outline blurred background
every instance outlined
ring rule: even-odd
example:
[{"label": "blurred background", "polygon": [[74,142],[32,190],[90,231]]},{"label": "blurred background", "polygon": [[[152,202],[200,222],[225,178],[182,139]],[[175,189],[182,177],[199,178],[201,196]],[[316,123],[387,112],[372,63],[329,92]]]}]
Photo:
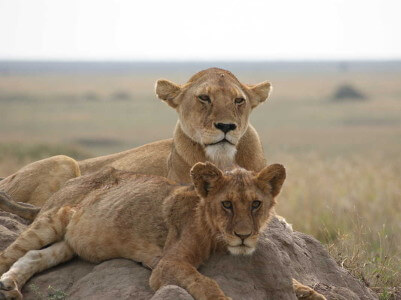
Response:
[{"label": "blurred background", "polygon": [[288,179],[279,200],[278,212],[299,231],[310,233],[324,243],[337,261],[377,291],[382,299],[400,299],[401,273],[401,41],[401,3],[396,0],[384,0],[228,1],[187,1],[59,0],[0,0],[0,178],[9,175],[27,163],[56,154],[65,154],[78,159],[113,153],[172,136],[177,117],[173,110],[158,100],[154,93],[154,82],[163,77],[182,84],[195,72],[210,67],[220,67],[230,70],[244,83],[272,82],[274,90],[269,100],[252,113],[251,121],[259,133],[269,162],[282,162],[288,170]]}]

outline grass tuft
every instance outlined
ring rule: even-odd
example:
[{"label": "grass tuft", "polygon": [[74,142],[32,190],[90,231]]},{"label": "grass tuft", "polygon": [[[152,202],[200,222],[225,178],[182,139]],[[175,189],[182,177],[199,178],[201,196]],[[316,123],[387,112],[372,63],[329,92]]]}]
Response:
[{"label": "grass tuft", "polygon": [[401,159],[390,162],[385,158],[373,157],[368,158],[359,156],[324,160],[315,155],[295,156],[282,155],[278,160],[286,166],[288,173],[288,179],[279,198],[278,213],[286,218],[288,222],[292,223],[295,230],[311,234],[324,243],[339,265],[347,269],[378,293],[381,299],[396,299],[396,294],[400,292],[401,282],[401,223],[401,184],[399,177],[401,166]]},{"label": "grass tuft", "polygon": [[61,290],[55,288],[51,286],[48,286],[47,291],[46,293],[40,291],[40,289],[37,285],[33,284],[28,285],[32,291],[37,298],[35,299],[40,300],[64,300],[68,295],[68,294]]}]

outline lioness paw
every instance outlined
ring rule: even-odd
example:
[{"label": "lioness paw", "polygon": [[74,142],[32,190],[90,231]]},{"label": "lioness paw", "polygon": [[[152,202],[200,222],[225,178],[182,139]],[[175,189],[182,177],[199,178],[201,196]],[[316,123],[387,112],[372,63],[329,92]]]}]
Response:
[{"label": "lioness paw", "polygon": [[5,279],[0,281],[0,300],[19,300],[23,299],[23,297],[13,280],[12,280]]}]

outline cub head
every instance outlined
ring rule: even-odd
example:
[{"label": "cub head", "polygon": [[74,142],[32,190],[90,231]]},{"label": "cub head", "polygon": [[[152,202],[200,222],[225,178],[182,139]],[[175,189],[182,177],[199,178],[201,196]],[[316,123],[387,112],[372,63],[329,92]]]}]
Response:
[{"label": "cub head", "polygon": [[266,81],[255,85],[248,85],[241,83],[231,72],[216,68],[211,68],[200,72],[191,77],[185,85],[179,85],[167,80],[158,80],[156,84],[156,93],[159,98],[178,111],[179,122],[183,131],[188,137],[202,146],[209,160],[217,162],[223,159],[230,159],[234,161],[236,146],[240,139],[247,129],[250,111],[268,98],[271,88],[270,83]]},{"label": "cub head", "polygon": [[217,234],[219,238],[225,242],[230,253],[235,254],[251,254],[255,249],[260,231],[268,224],[272,209],[275,204],[275,198],[279,193],[286,176],[285,168],[279,164],[274,164],[266,167],[258,173],[252,172],[242,169],[238,169],[228,172],[223,172],[211,163],[207,162],[194,165],[191,171],[191,177],[198,195],[201,199],[199,207],[203,216],[202,218],[213,231]]}]

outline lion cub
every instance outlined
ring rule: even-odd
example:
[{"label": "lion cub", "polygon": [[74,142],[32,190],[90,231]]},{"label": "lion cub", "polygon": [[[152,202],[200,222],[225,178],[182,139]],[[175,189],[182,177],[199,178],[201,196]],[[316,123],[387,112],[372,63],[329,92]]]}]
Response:
[{"label": "lion cub", "polygon": [[[111,168],[98,174],[81,177],[68,184],[65,188],[71,197],[69,204],[57,205],[57,194],[45,212],[40,214],[21,236],[0,254],[0,299],[23,299],[20,290],[27,280],[38,272],[69,260],[76,255],[93,262],[121,257],[141,262],[153,269],[149,284],[155,291],[164,285],[175,284],[184,288],[196,299],[228,299],[215,281],[197,272],[198,266],[207,260],[214,251],[228,251],[234,255],[242,254],[249,255],[255,250],[259,233],[268,223],[277,196],[286,176],[284,166],[277,164],[271,165],[256,173],[240,169],[225,173],[210,163],[197,163],[191,170],[192,186],[179,185],[162,177],[141,175],[116,170]],[[78,196],[83,186],[87,192],[80,201],[71,199]]]}]

